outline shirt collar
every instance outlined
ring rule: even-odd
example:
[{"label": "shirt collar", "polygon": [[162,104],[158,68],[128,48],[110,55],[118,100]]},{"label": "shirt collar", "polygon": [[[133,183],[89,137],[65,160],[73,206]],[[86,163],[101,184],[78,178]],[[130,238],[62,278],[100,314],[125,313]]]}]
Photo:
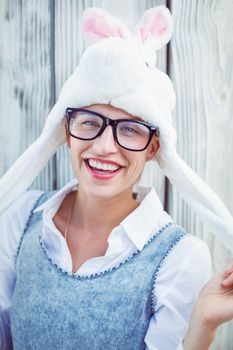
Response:
[{"label": "shirt collar", "polygon": [[141,250],[154,232],[155,233],[158,228],[158,223],[159,219],[163,212],[163,207],[161,202],[157,194],[153,188],[141,186],[136,187],[137,199],[141,202],[139,206],[128,216],[121,222],[122,227],[138,249]]},{"label": "shirt collar", "polygon": [[[135,188],[136,197],[140,204],[137,208],[122,221],[118,227],[114,229],[112,233],[115,231],[117,234],[118,229],[122,228],[129,238],[140,251],[151,236],[158,228],[158,222],[160,217],[163,212],[163,207],[159,198],[157,194],[153,188],[139,185]],[[77,179],[74,179],[71,181],[58,191],[44,203],[34,210],[34,212],[43,211],[43,218],[51,219],[55,214],[60,206],[62,201],[66,195],[68,193],[78,188],[78,183]]]}]

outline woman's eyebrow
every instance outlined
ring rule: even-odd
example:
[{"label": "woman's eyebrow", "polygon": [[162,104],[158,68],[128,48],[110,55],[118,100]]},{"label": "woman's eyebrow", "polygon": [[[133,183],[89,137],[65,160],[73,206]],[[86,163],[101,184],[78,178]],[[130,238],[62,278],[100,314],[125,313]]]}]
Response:
[{"label": "woman's eyebrow", "polygon": [[129,116],[127,119],[138,121],[145,122],[142,118],[135,116]]}]

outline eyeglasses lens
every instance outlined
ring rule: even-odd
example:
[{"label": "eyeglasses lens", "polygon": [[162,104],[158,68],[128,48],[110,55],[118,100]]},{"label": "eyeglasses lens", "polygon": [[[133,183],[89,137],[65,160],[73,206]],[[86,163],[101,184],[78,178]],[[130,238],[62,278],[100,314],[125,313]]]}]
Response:
[{"label": "eyeglasses lens", "polygon": [[[118,143],[124,148],[132,150],[140,150],[144,149],[147,145],[150,135],[150,131],[148,127],[138,122],[134,121],[118,121],[116,128],[116,135]],[[90,140],[95,138],[103,126],[104,120],[100,117],[96,115],[86,112],[77,111],[72,113],[72,115],[70,119],[69,128],[71,135],[80,139],[86,140]]]},{"label": "eyeglasses lens", "polygon": [[103,120],[99,117],[95,115],[79,111],[73,113],[71,118],[70,121],[70,131],[72,135],[78,138],[89,140],[87,139],[93,139],[97,135],[103,124]]},{"label": "eyeglasses lens", "polygon": [[118,141],[121,146],[131,150],[141,150],[147,145],[150,133],[148,128],[144,125],[133,121],[122,121],[117,124],[117,127],[116,132]]}]

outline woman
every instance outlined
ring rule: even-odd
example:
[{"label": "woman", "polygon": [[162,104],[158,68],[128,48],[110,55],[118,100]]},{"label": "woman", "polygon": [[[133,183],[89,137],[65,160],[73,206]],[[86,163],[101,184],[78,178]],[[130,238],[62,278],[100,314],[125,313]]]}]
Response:
[{"label": "woman", "polygon": [[[11,204],[3,219],[3,243],[0,257],[1,275],[1,339],[3,348],[11,347],[12,338],[15,349],[44,348],[77,349],[181,349],[184,338],[184,345],[190,346],[193,336],[193,326],[185,337],[192,310],[200,290],[210,275],[210,256],[206,245],[177,226],[164,210],[154,190],[135,186],[147,161],[156,158],[161,168],[185,198],[215,229],[220,227],[223,242],[231,242],[232,218],[220,200],[179,157],[175,149],[175,132],[171,123],[171,112],[174,106],[175,97],[171,83],[167,76],[154,67],[154,49],[158,49],[170,39],[172,27],[170,13],[163,7],[147,10],[137,28],[138,38],[133,38],[123,24],[99,8],[86,11],[83,24],[84,33],[87,39],[100,42],[87,49],[74,73],[64,86],[58,101],[49,115],[41,135],[18,160],[0,182],[1,196],[0,207],[2,211]],[[59,145],[64,142],[65,135],[70,152],[76,179],[56,193],[43,193],[36,191],[24,192]]]}]

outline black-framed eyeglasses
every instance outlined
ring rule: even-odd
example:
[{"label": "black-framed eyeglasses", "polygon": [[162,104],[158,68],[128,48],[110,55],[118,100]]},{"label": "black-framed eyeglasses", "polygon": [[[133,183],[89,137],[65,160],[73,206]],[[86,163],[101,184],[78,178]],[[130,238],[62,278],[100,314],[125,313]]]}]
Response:
[{"label": "black-framed eyeglasses", "polygon": [[141,121],[128,119],[111,119],[91,110],[79,108],[66,108],[66,115],[68,123],[68,131],[71,136],[80,140],[93,140],[102,134],[109,124],[112,128],[113,136],[118,145],[125,149],[132,151],[142,151],[146,149],[154,135],[159,136],[159,128]]}]

